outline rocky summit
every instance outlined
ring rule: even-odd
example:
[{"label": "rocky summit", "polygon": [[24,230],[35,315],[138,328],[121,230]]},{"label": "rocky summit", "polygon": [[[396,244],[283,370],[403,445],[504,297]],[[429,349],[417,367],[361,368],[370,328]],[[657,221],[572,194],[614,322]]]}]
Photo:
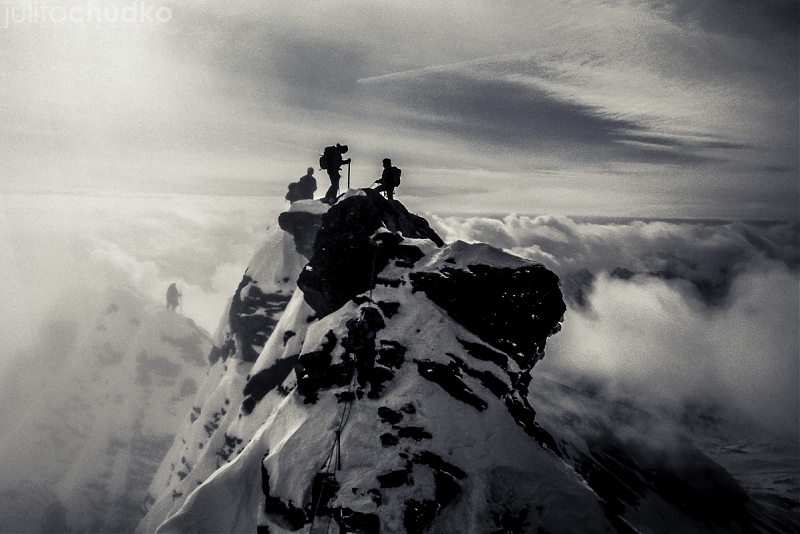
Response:
[{"label": "rocky summit", "polygon": [[[566,390],[546,381],[532,381],[534,365],[544,357],[547,339],[561,329],[566,309],[557,276],[541,265],[481,243],[444,243],[425,220],[370,190],[351,190],[332,207],[313,201],[298,201],[279,220],[279,227],[248,268],[217,331],[209,375],[148,492],[148,512],[137,532],[384,533],[673,532],[671,524],[683,532],[784,530],[787,526],[765,519],[729,475],[690,444],[682,444],[679,464],[654,445],[645,449],[581,418],[581,410]],[[529,400],[536,399],[549,410],[544,425]]]}]

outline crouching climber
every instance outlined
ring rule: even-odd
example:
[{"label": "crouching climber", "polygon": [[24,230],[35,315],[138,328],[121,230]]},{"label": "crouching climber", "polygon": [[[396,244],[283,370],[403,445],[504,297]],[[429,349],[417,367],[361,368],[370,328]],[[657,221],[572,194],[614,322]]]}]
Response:
[{"label": "crouching climber", "polygon": [[307,174],[300,178],[298,182],[293,182],[289,184],[287,193],[285,198],[291,202],[294,202],[298,200],[308,200],[313,199],[317,186],[316,180],[313,175],[314,170],[311,166],[307,170]]},{"label": "crouching climber", "polygon": [[393,166],[390,158],[385,158],[383,161],[383,170],[381,178],[374,183],[380,184],[375,190],[386,194],[388,200],[393,200],[394,190],[400,183],[401,169]]}]

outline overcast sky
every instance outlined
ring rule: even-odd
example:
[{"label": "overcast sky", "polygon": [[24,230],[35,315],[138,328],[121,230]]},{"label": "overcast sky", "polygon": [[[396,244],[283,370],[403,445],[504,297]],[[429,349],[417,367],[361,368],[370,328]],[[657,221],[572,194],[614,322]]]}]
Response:
[{"label": "overcast sky", "polygon": [[[798,217],[798,2],[794,0],[497,0],[449,2],[407,1],[246,2],[155,0],[139,2],[8,2],[0,13],[0,169],[3,192],[116,191],[120,192],[279,195],[315,161],[325,145],[341,142],[351,146],[353,185],[366,186],[379,176],[380,159],[389,156],[404,172],[399,197],[415,209],[448,213],[541,213],[756,218]],[[83,21],[90,7],[153,8],[135,22]]]}]

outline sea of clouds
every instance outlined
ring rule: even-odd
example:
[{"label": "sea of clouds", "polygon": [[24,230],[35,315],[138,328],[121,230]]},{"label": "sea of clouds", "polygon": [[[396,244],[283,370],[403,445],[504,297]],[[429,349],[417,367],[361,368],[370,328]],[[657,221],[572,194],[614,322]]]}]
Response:
[{"label": "sea of clouds", "polygon": [[776,429],[796,436],[798,421],[798,363],[800,331],[800,284],[798,276],[800,234],[797,221],[768,223],[701,221],[590,221],[551,216],[530,217],[511,215],[504,218],[433,218],[433,225],[447,240],[484,241],[543,264],[559,275],[568,305],[562,330],[548,341],[545,360],[536,369],[558,375],[587,376],[647,403],[680,406],[695,402],[732,407]]},{"label": "sea of clouds", "polygon": [[[537,368],[554,375],[586,376],[656,402],[683,402],[695,399],[735,407],[788,433],[797,433],[800,291],[798,222],[769,223],[682,221],[595,221],[558,216],[448,217],[426,216],[445,240],[483,241],[544,264],[560,276],[568,306],[562,330],[548,341],[545,359]],[[175,281],[184,296],[182,312],[212,334],[250,259],[286,205],[281,199],[260,197],[158,196],[73,195],[0,195],[0,282],[4,295],[0,308],[0,365],[33,344],[41,344],[62,320],[80,321],[81,303],[116,285],[130,286],[163,306],[168,285]]]}]

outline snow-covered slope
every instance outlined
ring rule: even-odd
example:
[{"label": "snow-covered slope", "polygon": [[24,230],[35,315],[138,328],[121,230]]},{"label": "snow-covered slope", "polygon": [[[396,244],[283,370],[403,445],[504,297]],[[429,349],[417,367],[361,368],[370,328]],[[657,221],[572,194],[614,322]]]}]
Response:
[{"label": "snow-covered slope", "polygon": [[1,403],[16,406],[16,416],[4,412],[0,451],[0,532],[131,532],[143,515],[141,504],[152,475],[173,439],[180,418],[190,409],[193,397],[206,378],[207,356],[211,346],[211,337],[189,319],[160,307],[127,288],[116,288],[96,299],[88,298],[84,308],[54,332],[64,334],[61,346],[54,339],[45,344],[47,354],[30,354],[3,374],[4,385],[16,385],[0,392]]},{"label": "snow-covered slope", "polygon": [[[281,215],[280,226],[293,235],[296,249],[277,239],[262,255],[282,265],[297,265],[277,252],[298,250],[309,258],[284,311],[278,305],[261,312],[260,302],[284,301],[294,286],[269,285],[253,271],[237,292],[214,354],[221,355],[149,492],[156,498],[138,532],[259,532],[449,533],[620,532],[793,532],[793,524],[770,518],[726,471],[686,441],[663,447],[655,426],[614,426],[613,421],[632,412],[613,406],[605,413],[602,403],[548,380],[531,381],[534,365],[543,357],[547,338],[560,330],[565,308],[557,277],[544,267],[483,244],[444,243],[422,219],[369,190],[349,192],[328,210],[312,202]],[[281,320],[244,335],[241,325],[255,314]],[[651,434],[643,441],[624,434],[641,430]],[[542,404],[544,416],[537,419],[536,402]],[[256,280],[259,291],[246,290]]]},{"label": "snow-covered slope", "polygon": [[[271,334],[288,305],[287,315],[312,313],[301,299],[293,299],[297,277],[307,260],[297,252],[293,236],[276,227],[251,261],[227,309],[221,317],[209,358],[211,365],[206,380],[195,397],[193,406],[183,414],[176,438],[152,481],[144,503],[148,513],[136,531],[146,533],[153,532],[169,513],[181,505],[191,492],[215,471],[235,457],[240,452],[260,426],[257,417],[241,418],[240,409],[245,399],[243,391],[250,377],[261,369],[255,361],[269,339],[274,344],[278,338]],[[293,210],[324,213],[328,206],[317,202],[309,206],[301,200]]]}]

